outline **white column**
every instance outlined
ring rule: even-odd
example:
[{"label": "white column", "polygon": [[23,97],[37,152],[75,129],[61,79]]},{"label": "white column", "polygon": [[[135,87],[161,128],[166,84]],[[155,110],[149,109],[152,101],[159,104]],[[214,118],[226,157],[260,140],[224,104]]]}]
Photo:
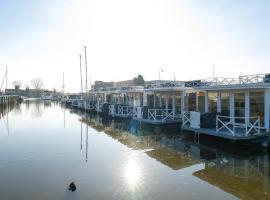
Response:
[{"label": "white column", "polygon": [[156,107],[156,98],[155,93],[153,94],[154,98],[154,107]]},{"label": "white column", "polygon": [[165,107],[167,111],[168,109],[168,96],[166,94],[165,99]]},{"label": "white column", "polygon": [[172,101],[172,108],[173,116],[175,116],[175,94],[173,94]]},{"label": "white column", "polygon": [[198,98],[198,92],[196,90],[195,94],[196,92],[196,111],[198,111],[198,103],[199,105]]},{"label": "white column", "polygon": [[230,93],[230,117],[234,117],[235,114],[234,109],[234,95],[232,91],[230,91],[229,95]]},{"label": "white column", "polygon": [[217,97],[217,112],[219,112],[220,114],[221,110],[221,94],[222,93],[218,92]]},{"label": "white column", "polygon": [[270,102],[269,104],[270,98],[270,89],[265,89],[264,96],[264,125],[268,132],[269,130],[269,123],[270,117],[269,119],[270,111]]},{"label": "white column", "polygon": [[184,100],[185,95],[185,91],[183,90],[181,93],[181,114],[183,114],[185,110],[184,107],[185,109],[185,98]]},{"label": "white column", "polygon": [[144,92],[143,95],[143,106],[147,106],[148,105],[147,98],[148,96],[146,92]]},{"label": "white column", "polygon": [[245,94],[245,117],[248,118],[250,117],[250,95],[249,91],[246,91]]},{"label": "white column", "polygon": [[205,112],[208,112],[208,93],[209,92],[205,91]]}]

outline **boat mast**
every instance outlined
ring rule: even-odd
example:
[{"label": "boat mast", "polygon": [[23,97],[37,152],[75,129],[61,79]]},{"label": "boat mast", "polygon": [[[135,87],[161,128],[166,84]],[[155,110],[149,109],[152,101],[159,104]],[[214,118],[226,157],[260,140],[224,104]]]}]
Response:
[{"label": "boat mast", "polygon": [[86,76],[85,74],[86,78],[85,83],[86,84],[85,87],[87,93],[88,91],[88,87],[87,82],[88,84],[87,75],[87,61],[86,50],[86,46],[84,47],[85,51],[85,68],[86,72],[85,70]]},{"label": "boat mast", "polygon": [[81,54],[79,55],[80,61],[80,72],[81,86],[81,93],[83,93],[83,86],[82,73],[81,59]]},{"label": "boat mast", "polygon": [[8,86],[8,67],[6,65],[6,90]]},{"label": "boat mast", "polygon": [[64,75],[64,71],[63,73],[63,86],[62,84],[63,95],[65,92],[65,85],[64,80],[65,82]]}]

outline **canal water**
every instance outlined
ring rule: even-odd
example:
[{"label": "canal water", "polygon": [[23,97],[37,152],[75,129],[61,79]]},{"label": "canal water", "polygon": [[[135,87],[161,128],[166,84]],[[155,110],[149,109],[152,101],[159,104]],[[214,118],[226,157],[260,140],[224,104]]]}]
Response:
[{"label": "canal water", "polygon": [[[91,115],[81,111],[64,108],[56,103],[30,100],[20,104],[0,109],[0,199],[24,200],[49,199],[112,199],[118,200],[141,199],[165,200],[184,199],[220,199],[270,199],[270,165],[267,151],[248,146],[243,148],[225,145],[224,142],[203,137],[199,140],[187,133],[180,133],[177,127],[153,127],[144,125],[132,120],[126,121],[107,119],[97,115]],[[74,193],[66,189],[73,180],[78,188]]]}]

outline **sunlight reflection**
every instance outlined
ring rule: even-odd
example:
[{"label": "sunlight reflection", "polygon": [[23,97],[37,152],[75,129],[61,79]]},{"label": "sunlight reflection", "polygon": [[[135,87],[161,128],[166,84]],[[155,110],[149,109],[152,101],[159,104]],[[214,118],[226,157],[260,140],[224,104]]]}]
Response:
[{"label": "sunlight reflection", "polygon": [[131,187],[135,187],[140,181],[141,177],[142,173],[141,175],[141,169],[139,165],[136,161],[137,160],[129,160],[126,166],[125,165],[124,175],[128,183]]}]

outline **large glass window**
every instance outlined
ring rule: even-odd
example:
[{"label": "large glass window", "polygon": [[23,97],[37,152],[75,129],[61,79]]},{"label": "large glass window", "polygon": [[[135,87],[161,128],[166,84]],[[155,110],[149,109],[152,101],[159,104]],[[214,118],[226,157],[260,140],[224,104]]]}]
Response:
[{"label": "large glass window", "polygon": [[201,112],[205,112],[205,93],[203,92],[198,92],[198,111]]},{"label": "large glass window", "polygon": [[196,94],[195,92],[191,93],[193,92],[189,93],[186,93],[185,98],[185,111],[196,111]]},{"label": "large glass window", "polygon": [[150,107],[154,107],[154,95],[152,94],[148,94],[147,97],[148,106]]},{"label": "large glass window", "polygon": [[241,117],[235,120],[235,121],[239,123],[245,123],[245,121],[243,117],[245,117],[245,93],[234,93],[234,101],[235,113],[235,117]]},{"label": "large glass window", "polygon": [[212,113],[217,112],[217,101],[218,93],[216,92],[209,92],[208,95],[208,112]]},{"label": "large glass window", "polygon": [[170,95],[166,98],[168,98],[168,109],[172,109],[172,96]]},{"label": "large glass window", "polygon": [[230,96],[229,92],[221,92],[220,96],[221,106],[221,114],[224,116],[230,116]]},{"label": "large glass window", "polygon": [[262,91],[253,91],[255,92],[250,92],[250,116],[253,117],[258,117],[259,115],[260,119],[261,125],[264,125],[264,92]]},{"label": "large glass window", "polygon": [[175,97],[175,113],[177,114],[181,114],[181,94],[177,94]]},{"label": "large glass window", "polygon": [[162,95],[161,98],[161,108],[165,109],[166,103],[165,96]]}]

